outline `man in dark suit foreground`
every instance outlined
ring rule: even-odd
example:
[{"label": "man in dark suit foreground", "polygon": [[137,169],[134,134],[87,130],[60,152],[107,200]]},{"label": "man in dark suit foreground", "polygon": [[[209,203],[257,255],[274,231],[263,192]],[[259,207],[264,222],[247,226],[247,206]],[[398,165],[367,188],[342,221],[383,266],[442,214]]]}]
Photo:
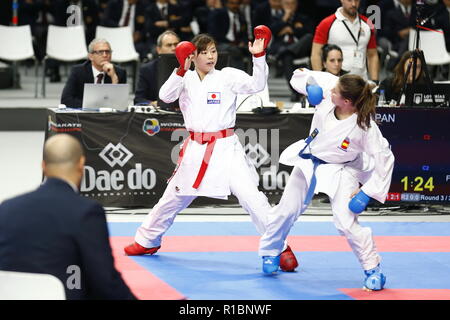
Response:
[{"label": "man in dark suit foreground", "polygon": [[103,39],[95,39],[89,44],[88,49],[89,53],[88,56],[89,60],[73,67],[62,93],[61,99],[61,103],[70,108],[82,108],[84,85],[86,83],[96,83],[100,84],[105,83],[110,83],[114,84],[121,83],[126,83],[127,77],[125,70],[111,63],[112,51],[109,43]]},{"label": "man in dark suit foreground", "polygon": [[0,206],[0,270],[50,274],[61,280],[64,286],[67,299],[136,299],[115,268],[108,237],[105,213],[101,205],[96,202],[78,195],[78,190],[83,176],[85,159],[80,143],[74,138],[65,134],[59,134],[48,139],[44,146],[42,167],[46,179],[37,190],[3,202]]},{"label": "man in dark suit foreground", "polygon": [[[135,95],[134,104],[150,104],[151,102],[155,103],[158,99],[159,88],[158,85],[158,58],[156,58],[142,66],[139,73],[139,78]],[[164,32],[158,37],[156,49],[158,55],[163,54],[174,54],[176,46],[180,41],[179,36],[174,32],[169,30]]]}]

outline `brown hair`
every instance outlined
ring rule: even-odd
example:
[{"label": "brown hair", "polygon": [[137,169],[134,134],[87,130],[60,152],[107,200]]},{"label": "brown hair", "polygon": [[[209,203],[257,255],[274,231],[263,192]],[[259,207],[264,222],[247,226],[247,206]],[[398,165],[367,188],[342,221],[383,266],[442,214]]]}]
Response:
[{"label": "brown hair", "polygon": [[216,40],[210,35],[208,34],[199,34],[195,36],[191,41],[196,47],[198,53],[207,49],[208,45],[210,45],[212,42],[217,48],[217,44]]},{"label": "brown hair", "polygon": [[[394,74],[393,78],[392,85],[393,92],[398,93],[399,93],[403,84],[405,72],[404,67],[410,58],[412,58],[412,52],[410,51],[406,51],[402,56],[400,60],[397,64],[394,69]],[[426,66],[421,65],[421,68],[419,76],[417,80],[419,81],[424,78],[424,69]],[[412,67],[411,65],[411,71],[409,72],[412,72],[413,65]]]},{"label": "brown hair", "polygon": [[360,76],[351,74],[347,74],[339,78],[339,87],[341,96],[346,99],[350,100],[357,110],[358,117],[357,118],[357,125],[363,129],[370,128],[370,120],[375,118],[376,95],[372,93],[373,86],[368,83]]}]

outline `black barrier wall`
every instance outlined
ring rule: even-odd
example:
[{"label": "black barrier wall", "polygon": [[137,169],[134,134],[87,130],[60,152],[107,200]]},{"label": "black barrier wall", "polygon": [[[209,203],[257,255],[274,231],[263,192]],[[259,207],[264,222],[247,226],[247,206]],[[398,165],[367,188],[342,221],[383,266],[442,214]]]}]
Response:
[{"label": "black barrier wall", "polygon": [[[176,114],[112,113],[87,113],[57,112],[48,109],[46,137],[62,132],[72,134],[82,142],[87,156],[85,175],[81,189],[83,195],[97,200],[105,206],[112,207],[150,207],[156,204],[165,189],[167,180],[171,175],[176,164],[181,143],[188,134],[184,127],[183,116]],[[450,121],[450,111],[445,109],[434,109],[378,108],[377,118],[381,130],[390,143],[396,160],[388,202],[450,203],[450,140],[449,131],[446,127]],[[268,196],[270,203],[278,203],[292,168],[279,164],[279,155],[290,144],[308,135],[313,114],[281,114],[268,116],[249,114],[237,114],[236,131],[249,160],[256,166],[260,179],[260,189]],[[232,197],[227,201],[201,197],[195,200],[192,205],[237,204],[237,199]]]}]

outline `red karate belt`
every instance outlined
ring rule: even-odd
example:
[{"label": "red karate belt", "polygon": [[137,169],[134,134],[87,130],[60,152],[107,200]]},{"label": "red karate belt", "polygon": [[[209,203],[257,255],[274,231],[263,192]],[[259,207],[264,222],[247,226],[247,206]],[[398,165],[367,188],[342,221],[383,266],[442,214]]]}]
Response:
[{"label": "red karate belt", "polygon": [[[190,135],[190,139],[193,140],[202,145],[206,143],[207,145],[200,168],[195,181],[192,187],[198,189],[203,179],[209,164],[210,159],[214,149],[215,144],[218,139],[229,137],[234,135],[234,128],[230,128],[214,132],[195,132],[189,131]],[[181,163],[183,157],[186,151],[189,139],[185,139],[185,140],[179,154],[179,157],[177,162],[177,166],[169,180],[174,176],[177,170]]]}]

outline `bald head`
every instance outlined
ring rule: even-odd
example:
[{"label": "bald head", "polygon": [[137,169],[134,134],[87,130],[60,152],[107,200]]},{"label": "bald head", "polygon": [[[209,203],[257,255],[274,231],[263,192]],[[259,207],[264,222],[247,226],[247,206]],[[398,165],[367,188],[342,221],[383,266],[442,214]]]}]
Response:
[{"label": "bald head", "polygon": [[48,177],[56,177],[61,179],[68,180],[78,186],[81,181],[84,171],[84,165],[85,159],[82,147],[78,140],[67,134],[58,134],[53,136],[46,141],[44,145],[43,158],[43,167],[44,175]]},{"label": "bald head", "polygon": [[53,136],[47,140],[44,146],[43,159],[47,166],[74,165],[78,162],[83,155],[83,150],[80,143],[73,137],[69,135],[65,134],[60,134]]}]

